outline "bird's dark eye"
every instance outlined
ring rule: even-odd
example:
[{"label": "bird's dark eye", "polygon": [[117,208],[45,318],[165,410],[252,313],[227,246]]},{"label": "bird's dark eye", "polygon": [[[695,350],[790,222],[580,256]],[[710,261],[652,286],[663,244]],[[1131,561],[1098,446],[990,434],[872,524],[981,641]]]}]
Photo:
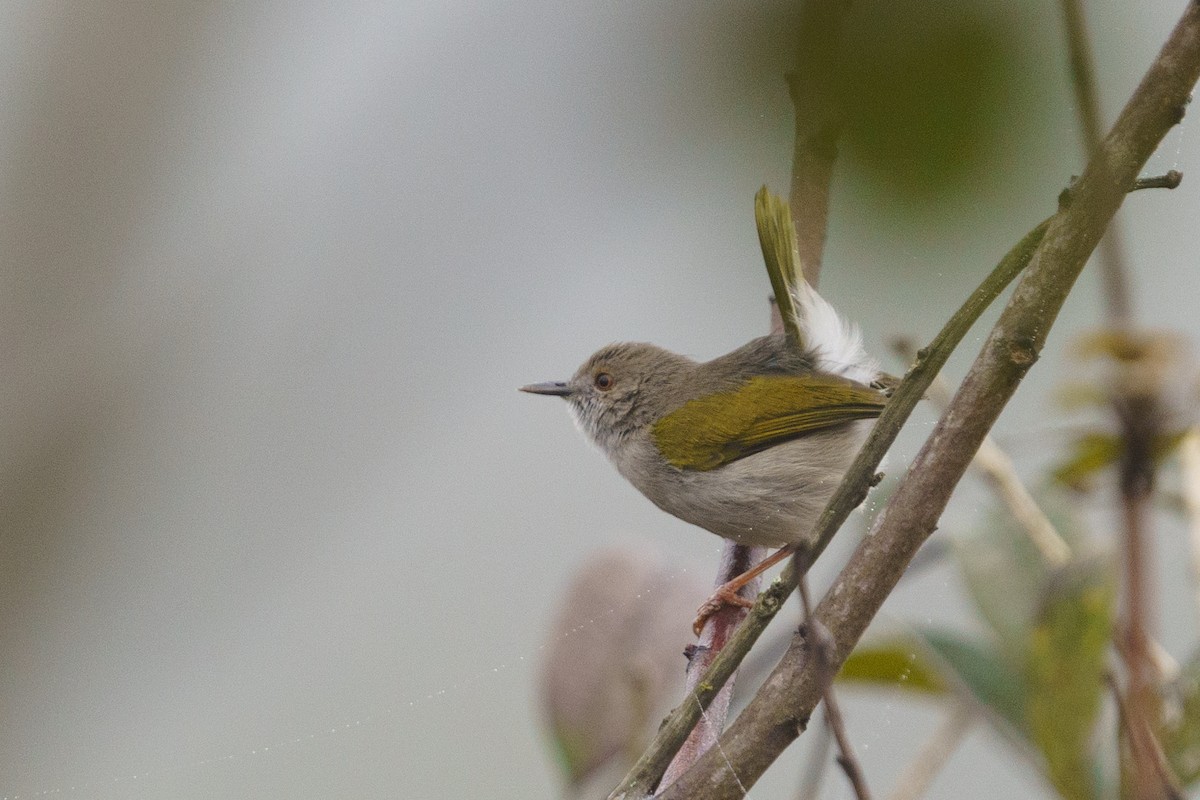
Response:
[{"label": "bird's dark eye", "polygon": [[594,385],[600,390],[605,391],[609,389],[613,386],[614,380],[610,373],[604,372],[598,372],[594,379]]}]

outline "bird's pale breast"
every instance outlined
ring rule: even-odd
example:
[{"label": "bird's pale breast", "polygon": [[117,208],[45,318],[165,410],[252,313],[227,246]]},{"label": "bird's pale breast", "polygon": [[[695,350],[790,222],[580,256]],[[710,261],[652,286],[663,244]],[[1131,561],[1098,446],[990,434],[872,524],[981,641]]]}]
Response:
[{"label": "bird's pale breast", "polygon": [[635,437],[610,455],[619,471],[652,502],[673,515],[726,538],[753,546],[776,546],[807,541],[811,537],[813,524],[833,493],[870,428],[870,422],[857,421],[792,440],[709,471],[681,470],[669,465],[657,453],[649,436]]}]

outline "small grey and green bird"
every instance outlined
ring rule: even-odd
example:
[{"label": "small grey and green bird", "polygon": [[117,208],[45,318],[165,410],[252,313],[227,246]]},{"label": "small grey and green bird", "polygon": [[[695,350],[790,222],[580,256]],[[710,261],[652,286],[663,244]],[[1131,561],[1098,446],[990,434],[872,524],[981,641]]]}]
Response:
[{"label": "small grey and green bird", "polygon": [[[879,387],[881,376],[877,363],[865,352],[859,330],[845,320],[801,277],[792,293],[800,342],[782,333],[758,338],[723,356],[702,363],[647,343],[623,343],[606,346],[587,359],[568,381],[531,384],[521,391],[564,397],[580,429],[607,455],[622,475],[657,506],[675,516],[718,535],[748,545],[786,548],[769,562],[812,545],[813,526],[869,432],[869,421],[881,414],[887,399]],[[735,593],[746,581],[735,580],[714,594],[713,601],[748,604]],[[712,602],[701,609],[697,628],[713,610]]]}]

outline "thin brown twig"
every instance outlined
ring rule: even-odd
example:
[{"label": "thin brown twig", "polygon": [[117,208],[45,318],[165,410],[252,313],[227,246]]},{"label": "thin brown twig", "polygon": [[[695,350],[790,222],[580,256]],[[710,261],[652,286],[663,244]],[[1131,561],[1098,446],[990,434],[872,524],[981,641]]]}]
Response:
[{"label": "thin brown twig", "polygon": [[833,649],[835,645],[829,633],[812,616],[806,577],[800,577],[798,590],[804,614],[804,638],[812,642],[812,650],[815,654],[823,683],[822,694],[825,705],[825,721],[839,748],[838,762],[854,790],[857,800],[871,800],[871,794],[861,765],[850,741],[833,686],[837,671],[834,663],[840,663]]},{"label": "thin brown twig", "polygon": [[[1148,652],[1151,664],[1160,684],[1167,682],[1176,678],[1181,670],[1181,666],[1157,639],[1151,638],[1147,642]],[[1127,652],[1129,637],[1122,621],[1117,621],[1114,628],[1113,645],[1123,662],[1129,660]]]},{"label": "thin brown twig", "polygon": [[1133,191],[1148,189],[1173,189],[1177,188],[1181,185],[1183,174],[1177,170],[1170,170],[1162,175],[1139,178],[1134,182]]},{"label": "thin brown twig", "polygon": [[802,774],[802,779],[799,791],[797,796],[798,800],[817,800],[821,787],[833,740],[832,732],[828,724],[823,721],[819,721],[819,729],[816,733],[818,738],[811,751],[806,768]]},{"label": "thin brown twig", "polygon": [[[1155,469],[1153,446],[1157,434],[1158,404],[1155,396],[1123,394],[1119,388],[1112,401],[1119,425],[1122,448],[1119,487],[1123,526],[1124,610],[1125,656],[1129,684],[1128,723],[1132,729],[1152,736],[1158,725],[1157,675],[1152,665],[1149,643],[1154,612],[1152,605],[1150,537],[1146,510],[1152,494]],[[1066,28],[1072,75],[1085,147],[1090,160],[1098,150],[1102,134],[1091,45],[1079,0],[1061,0]],[[1100,244],[1098,264],[1104,284],[1104,294],[1109,327],[1128,331],[1132,325],[1132,303],[1128,269],[1120,238],[1120,229],[1115,219]],[[1133,793],[1140,800],[1154,800],[1160,795],[1148,777],[1155,766],[1148,762],[1147,747],[1132,747]],[[1116,363],[1113,384],[1118,387],[1128,385],[1126,364]]]},{"label": "thin brown twig", "polygon": [[[1121,425],[1122,453],[1119,484],[1123,525],[1125,600],[1124,626],[1125,646],[1121,651],[1125,658],[1128,678],[1127,703],[1128,724],[1132,730],[1151,732],[1158,728],[1158,707],[1157,690],[1159,679],[1150,655],[1149,640],[1149,621],[1153,616],[1150,582],[1150,543],[1147,519],[1155,472],[1153,445],[1158,433],[1156,404],[1154,396],[1114,398]],[[1132,748],[1134,769],[1133,784],[1135,796],[1141,800],[1155,800],[1158,794],[1148,780],[1154,766],[1147,761],[1147,747]]]}]

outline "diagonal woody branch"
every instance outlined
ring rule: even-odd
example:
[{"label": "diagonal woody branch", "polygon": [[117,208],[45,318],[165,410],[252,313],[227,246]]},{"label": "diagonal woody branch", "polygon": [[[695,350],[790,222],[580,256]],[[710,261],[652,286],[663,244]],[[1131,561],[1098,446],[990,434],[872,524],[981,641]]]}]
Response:
[{"label": "diagonal woody branch", "polygon": [[[1200,72],[1200,0],[1190,1],[1172,34],[1076,184],[1064,194],[1061,211],[1054,217],[1036,254],[959,390],[886,507],[814,614],[833,635],[837,665],[844,661],[936,523],[976,449],[1040,353],[1052,325],[1086,261],[1139,172],[1165,134],[1177,123]],[[821,696],[820,677],[803,638],[797,635],[778,666],[716,747],[659,796],[665,800],[739,798],[802,731]]]}]

